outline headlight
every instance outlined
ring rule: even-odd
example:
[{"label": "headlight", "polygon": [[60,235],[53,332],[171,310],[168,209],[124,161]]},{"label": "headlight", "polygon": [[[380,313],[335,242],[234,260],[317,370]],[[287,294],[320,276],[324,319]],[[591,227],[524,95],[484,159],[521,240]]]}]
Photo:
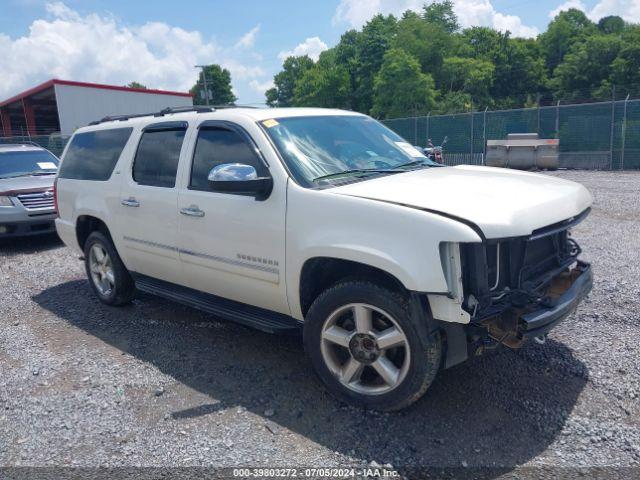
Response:
[{"label": "headlight", "polygon": [[0,196],[0,206],[12,206],[14,205],[10,197],[6,196]]}]

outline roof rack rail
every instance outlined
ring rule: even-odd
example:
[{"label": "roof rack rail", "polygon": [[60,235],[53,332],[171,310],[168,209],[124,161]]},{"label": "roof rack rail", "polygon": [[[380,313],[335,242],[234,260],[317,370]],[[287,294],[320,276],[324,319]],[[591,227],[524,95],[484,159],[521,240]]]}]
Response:
[{"label": "roof rack rail", "polygon": [[187,112],[207,113],[215,111],[219,107],[203,106],[185,106],[183,107],[168,107],[158,112],[145,113],[139,114],[130,114],[120,115],[106,116],[99,120],[94,121],[88,124],[91,125],[96,125],[111,121],[125,121],[131,119],[151,116],[158,117],[170,114],[182,113]]},{"label": "roof rack rail", "polygon": [[155,117],[163,116],[169,114],[182,113],[186,112],[207,113],[215,111],[217,107],[207,106],[201,106],[170,107],[166,108],[154,114]]},{"label": "roof rack rail", "polygon": [[143,114],[134,114],[120,115],[106,116],[98,120],[89,123],[89,125],[96,125],[107,122],[112,121],[125,121],[133,118],[137,118],[154,115],[154,113],[145,113]]},{"label": "roof rack rail", "polygon": [[258,107],[250,105],[237,104],[233,103],[228,103],[226,104],[214,105],[213,108],[216,109],[241,108],[247,108],[254,109],[258,108]]}]

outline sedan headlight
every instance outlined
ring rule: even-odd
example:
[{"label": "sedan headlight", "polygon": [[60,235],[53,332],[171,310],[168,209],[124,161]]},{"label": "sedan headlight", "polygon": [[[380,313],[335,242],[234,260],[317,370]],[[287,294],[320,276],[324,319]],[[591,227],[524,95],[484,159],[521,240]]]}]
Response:
[{"label": "sedan headlight", "polygon": [[14,205],[10,197],[6,196],[0,196],[0,206],[12,206]]}]

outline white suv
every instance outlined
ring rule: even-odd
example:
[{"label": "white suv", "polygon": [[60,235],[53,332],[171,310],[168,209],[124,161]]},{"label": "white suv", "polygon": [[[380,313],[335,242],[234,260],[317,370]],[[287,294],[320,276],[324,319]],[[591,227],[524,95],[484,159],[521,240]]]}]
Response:
[{"label": "white suv", "polygon": [[395,133],[369,117],[353,112],[319,109],[193,108],[130,117],[110,117],[77,131],[64,151],[57,181],[58,233],[65,243],[83,252],[90,284],[101,301],[112,306],[129,302],[138,288],[268,332],[303,332],[304,345],[321,380],[339,399],[369,408],[392,411],[409,405],[424,393],[440,368],[449,367],[500,343],[516,348],[530,337],[542,342],[549,330],[569,314],[592,287],[591,266],[577,259],[580,249],[567,230],[587,216],[592,200],[584,186],[557,178],[503,169],[468,166],[444,167],[431,161]]}]

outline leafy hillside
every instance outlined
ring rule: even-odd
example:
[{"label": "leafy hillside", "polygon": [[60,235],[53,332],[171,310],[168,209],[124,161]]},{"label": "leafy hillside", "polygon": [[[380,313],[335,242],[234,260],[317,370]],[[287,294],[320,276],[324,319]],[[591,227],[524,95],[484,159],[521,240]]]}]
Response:
[{"label": "leafy hillside", "polygon": [[589,99],[610,99],[615,85],[619,93],[640,90],[640,25],[626,23],[618,16],[605,17],[595,24],[580,10],[572,9],[560,13],[550,23],[546,31],[534,39],[515,38],[487,27],[460,28],[450,0],[424,6],[421,13],[407,11],[400,17],[377,15],[360,29],[345,32],[336,46],[322,53],[316,63],[308,57],[289,57],[284,61],[282,70],[274,78],[274,87],[265,93],[269,106],[316,106],[352,109],[381,118],[389,118],[434,113],[449,113],[481,109],[515,108],[560,99],[573,102]]}]

